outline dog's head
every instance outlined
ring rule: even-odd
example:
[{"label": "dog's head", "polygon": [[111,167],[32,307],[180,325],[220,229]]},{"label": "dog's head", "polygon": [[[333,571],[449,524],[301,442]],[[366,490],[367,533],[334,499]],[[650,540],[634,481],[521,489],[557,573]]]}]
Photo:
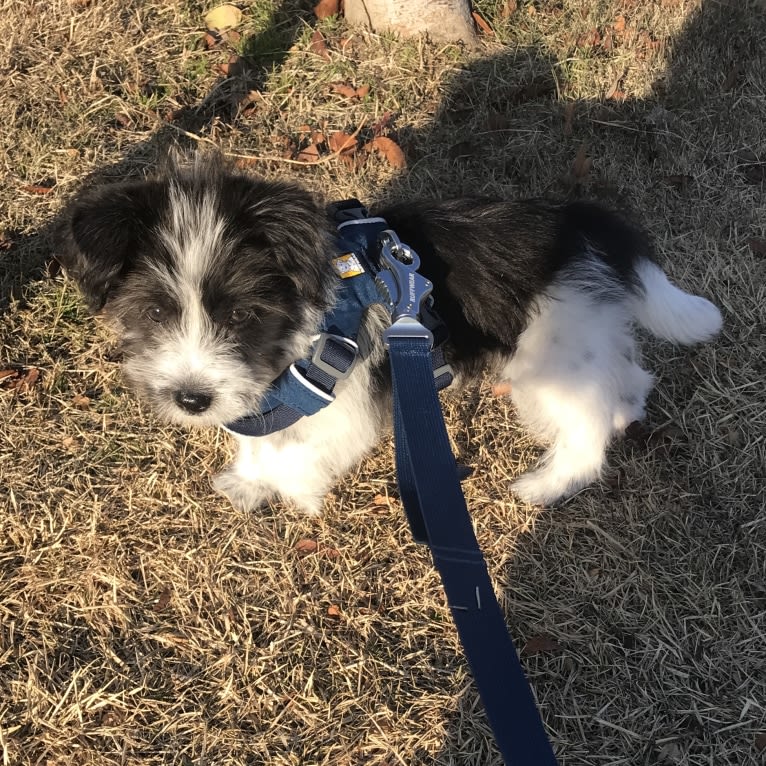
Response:
[{"label": "dog's head", "polygon": [[163,417],[176,422],[209,425],[227,423],[255,409],[269,384],[287,366],[306,352],[321,317],[332,300],[334,279],[327,260],[332,244],[327,218],[310,194],[293,185],[269,182],[224,170],[215,157],[186,167],[175,166],[164,176],[150,180],[112,184],[87,190],[72,202],[57,233],[56,255],[69,275],[76,280],[92,310],[102,310],[114,322],[122,339],[126,377]]}]

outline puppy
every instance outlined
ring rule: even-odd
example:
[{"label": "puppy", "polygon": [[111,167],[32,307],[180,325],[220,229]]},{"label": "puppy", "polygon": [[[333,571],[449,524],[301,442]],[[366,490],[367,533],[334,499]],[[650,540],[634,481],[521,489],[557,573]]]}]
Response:
[{"label": "puppy", "polygon": [[[537,466],[513,482],[512,489],[523,502],[548,505],[567,497],[599,478],[609,441],[642,416],[653,377],[639,365],[633,328],[636,323],[658,337],[684,345],[710,340],[721,328],[721,315],[713,303],[675,288],[654,261],[648,236],[617,214],[588,203],[555,204],[541,200],[459,199],[408,203],[377,211],[421,259],[420,272],[433,282],[434,307],[450,332],[443,351],[459,383],[472,382],[488,368],[497,381],[510,382],[511,396],[521,422],[548,448]],[[71,203],[57,234],[56,255],[94,310],[103,310],[121,335],[126,380],[167,420],[193,426],[222,426],[257,411],[275,380],[297,360],[309,355],[322,319],[335,303],[340,281],[330,262],[338,254],[335,223],[312,195],[293,184],[269,182],[228,170],[214,157],[175,166],[157,178],[86,189]],[[389,420],[391,385],[381,335],[389,319],[377,305],[363,315],[357,340],[361,358],[347,378],[338,382],[331,405],[265,437],[235,436],[239,447],[235,463],[214,479],[214,487],[240,508],[252,510],[278,495],[309,513],[318,513],[329,487],[375,445]]]}]

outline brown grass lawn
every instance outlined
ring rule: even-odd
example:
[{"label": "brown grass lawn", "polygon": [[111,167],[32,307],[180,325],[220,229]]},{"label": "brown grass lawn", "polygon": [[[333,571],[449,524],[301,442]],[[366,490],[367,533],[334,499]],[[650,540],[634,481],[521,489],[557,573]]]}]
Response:
[{"label": "brown grass lawn", "polygon": [[[188,434],[157,422],[123,386],[110,336],[84,310],[72,285],[50,268],[50,227],[63,203],[90,177],[115,179],[149,172],[170,145],[214,144],[229,153],[257,157],[244,163],[255,173],[298,179],[329,198],[356,195],[371,202],[417,195],[448,196],[466,192],[597,198],[640,214],[655,235],[661,260],[678,283],[713,298],[725,313],[725,329],[715,344],[689,351],[651,342],[644,353],[658,377],[645,433],[613,446],[607,479],[552,511],[517,505],[508,484],[538,453],[515,425],[513,409],[483,387],[445,405],[459,460],[476,468],[465,487],[480,541],[555,748],[565,766],[757,764],[766,754],[766,317],[766,12],[751,0],[521,0],[508,16],[495,0],[478,4],[496,30],[473,51],[350,31],[334,19],[320,23],[328,53],[312,48],[311,8],[294,0],[242,0],[241,37],[207,51],[201,44],[205,4],[196,0],[0,0],[0,307],[0,370],[17,370],[0,382],[0,761],[4,765],[71,766],[133,764],[396,766],[500,763],[427,552],[412,543],[396,495],[389,443],[335,489],[319,522],[277,506],[257,515],[235,512],[209,490],[208,475],[227,460],[227,439],[216,432]],[[401,171],[374,155],[358,168],[335,157],[308,166],[283,161],[308,141],[308,129],[372,136],[375,126],[403,147],[409,166]],[[335,82],[371,88],[360,100],[332,91]],[[300,551],[305,538],[319,544],[315,552]]]}]

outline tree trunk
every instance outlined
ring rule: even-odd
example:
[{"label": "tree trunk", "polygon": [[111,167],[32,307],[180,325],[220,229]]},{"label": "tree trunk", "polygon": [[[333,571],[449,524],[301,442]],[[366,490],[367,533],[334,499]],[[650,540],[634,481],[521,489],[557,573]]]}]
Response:
[{"label": "tree trunk", "polygon": [[365,25],[376,31],[393,31],[405,37],[425,33],[435,41],[462,41],[471,45],[475,40],[475,29],[470,7],[470,0],[344,0],[344,15],[349,23]]}]

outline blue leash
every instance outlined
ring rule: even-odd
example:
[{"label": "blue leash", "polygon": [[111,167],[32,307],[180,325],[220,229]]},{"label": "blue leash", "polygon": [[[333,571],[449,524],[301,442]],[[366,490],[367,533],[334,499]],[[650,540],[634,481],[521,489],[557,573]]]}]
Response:
[{"label": "blue leash", "polygon": [[435,384],[431,354],[433,334],[420,323],[420,313],[433,285],[417,272],[420,260],[412,249],[401,243],[393,232],[385,231],[380,236],[380,270],[378,277],[384,285],[392,315],[392,324],[383,334],[388,349],[393,383],[393,405],[396,466],[400,494],[415,541],[428,544],[441,579],[466,657],[506,766],[558,766],[493,589],[484,559],[474,533],[445,426]]},{"label": "blue leash", "polygon": [[439,572],[457,630],[499,748],[507,766],[556,766],[557,762],[543,727],[536,705],[495,596],[482,553],[478,545],[458,477],[433,378],[428,338],[394,337],[388,343],[393,382],[395,442],[397,473],[401,496],[415,540],[429,544],[435,566]]}]

